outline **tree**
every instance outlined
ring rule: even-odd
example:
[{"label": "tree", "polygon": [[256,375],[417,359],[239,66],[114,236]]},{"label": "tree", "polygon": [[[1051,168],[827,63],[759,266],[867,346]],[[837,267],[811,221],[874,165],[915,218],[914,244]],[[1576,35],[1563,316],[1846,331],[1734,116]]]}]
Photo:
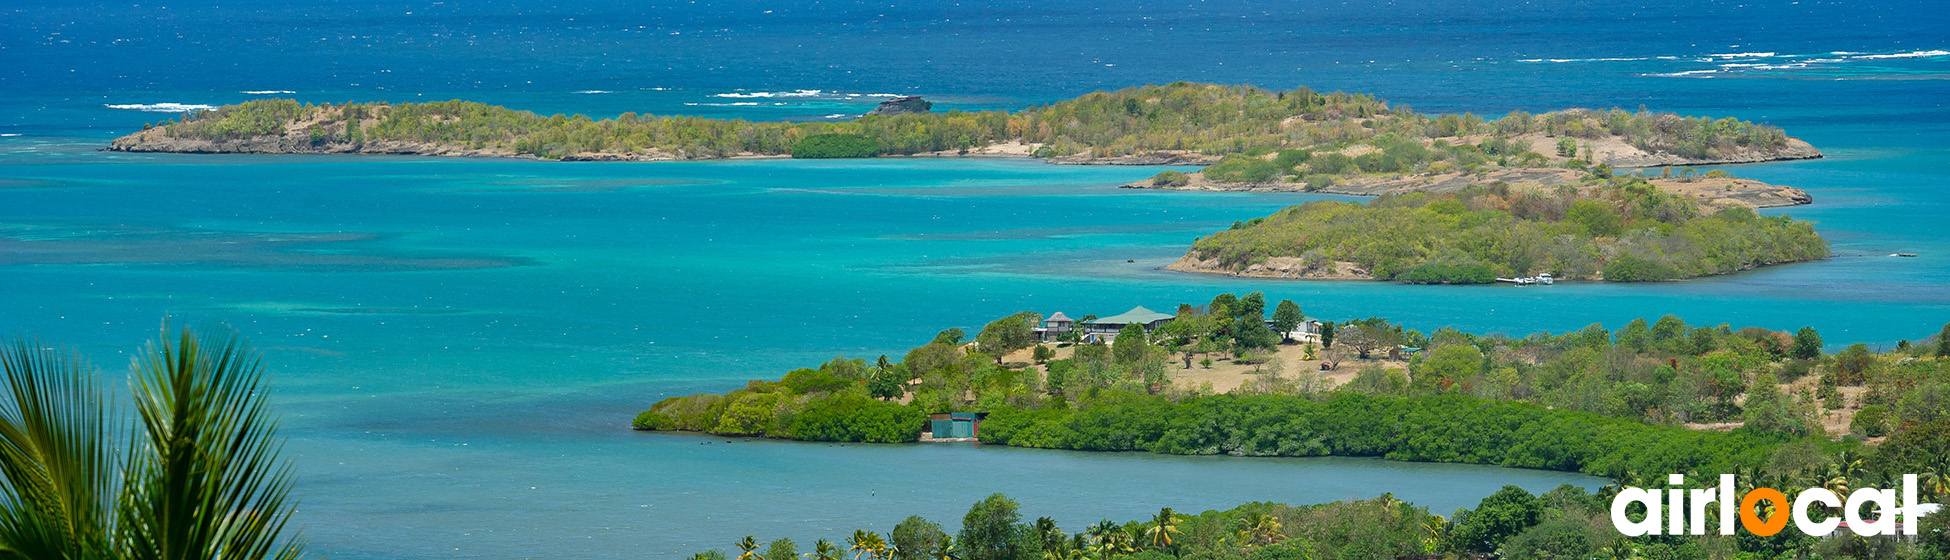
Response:
[{"label": "tree", "polygon": [[1839,383],[1843,385],[1853,385],[1860,384],[1870,368],[1874,365],[1876,358],[1866,344],[1858,343],[1849,346],[1835,355],[1835,368],[1839,379]]},{"label": "tree", "polygon": [[768,543],[762,556],[762,560],[801,560],[796,544],[790,538],[781,538]]},{"label": "tree", "polygon": [[1020,550],[1018,536],[1026,529],[1019,524],[1018,504],[998,492],[973,505],[964,518],[961,531],[955,538],[964,555],[964,560],[1017,560]]},{"label": "tree", "polygon": [[1791,355],[1796,359],[1807,360],[1816,358],[1820,356],[1823,343],[1822,339],[1815,329],[1804,326],[1793,335]]},{"label": "tree", "polygon": [[919,516],[911,516],[895,526],[889,536],[894,549],[893,560],[929,560],[931,553],[942,547],[948,537],[939,524],[931,522]]},{"label": "tree", "polygon": [[761,560],[763,557],[757,552],[759,545],[753,535],[747,535],[735,544],[741,550],[741,554],[737,558],[737,560]]},{"label": "tree", "polygon": [[859,559],[863,555],[869,555],[876,558],[880,557],[881,552],[885,549],[886,544],[882,537],[876,533],[863,530],[856,530],[852,536],[847,539],[848,551],[854,553],[855,560]]},{"label": "tree", "polygon": [[952,345],[957,344],[966,336],[964,331],[958,328],[949,328],[937,334],[931,343],[938,344],[945,344]]},{"label": "tree", "polygon": [[1571,519],[1557,518],[1533,526],[1510,538],[1502,547],[1503,557],[1512,560],[1581,560],[1589,558],[1596,548],[1583,524]]},{"label": "tree", "polygon": [[815,543],[815,549],[811,556],[815,560],[840,560],[843,551],[831,542],[825,539],[818,539]]},{"label": "tree", "polygon": [[1118,363],[1125,364],[1135,363],[1144,359],[1150,351],[1150,346],[1146,340],[1146,333],[1141,325],[1133,323],[1124,326],[1112,343],[1113,360]]},{"label": "tree", "polygon": [[1424,375],[1418,375],[1417,382],[1442,380],[1461,381],[1480,373],[1484,357],[1483,353],[1474,346],[1467,344],[1449,344],[1435,349],[1419,368]]},{"label": "tree", "polygon": [[1300,306],[1290,300],[1282,300],[1277,306],[1272,318],[1275,328],[1282,338],[1282,342],[1291,342],[1290,333],[1297,328],[1305,318]]},{"label": "tree", "polygon": [[1747,394],[1743,419],[1745,427],[1761,432],[1782,433],[1795,436],[1805,435],[1809,431],[1807,426],[1784,398],[1778,387],[1778,379],[1771,373],[1762,373],[1756,379]]},{"label": "tree", "polygon": [[1849,427],[1850,432],[1863,437],[1879,437],[1889,435],[1889,426],[1887,408],[1881,405],[1870,405],[1862,407],[1853,417]]},{"label": "tree", "polygon": [[1255,291],[1248,294],[1238,300],[1238,304],[1230,310],[1230,317],[1242,321],[1250,320],[1258,322],[1264,322],[1265,297],[1263,293]]},{"label": "tree", "polygon": [[1034,331],[1035,325],[1042,323],[1040,314],[1029,311],[1023,311],[994,321],[985,326],[978,334],[976,340],[982,352],[995,354],[997,363],[1001,363],[1002,357],[1007,354],[1033,345],[1037,339]]},{"label": "tree", "polygon": [[1377,317],[1349,323],[1347,330],[1340,338],[1347,345],[1355,349],[1361,359],[1369,359],[1372,351],[1379,349],[1392,347],[1400,344],[1402,334],[1398,328],[1389,326],[1385,321]]},{"label": "tree", "polygon": [[1045,363],[1056,356],[1054,349],[1040,344],[1035,346],[1032,352],[1032,358],[1037,364]]},{"label": "tree", "polygon": [[1937,343],[1936,356],[1939,358],[1950,358],[1950,323],[1947,323],[1940,332],[1937,338]]},{"label": "tree", "polygon": [[1451,533],[1453,539],[1464,550],[1481,553],[1495,552],[1506,540],[1537,524],[1543,512],[1543,505],[1538,499],[1519,487],[1507,485],[1496,493],[1483,499],[1475,509],[1461,512]]},{"label": "tree", "polygon": [[892,369],[878,371],[869,382],[867,387],[870,396],[883,400],[890,400],[897,399],[905,394],[907,380],[901,379],[902,375]]},{"label": "tree", "polygon": [[1321,332],[1320,334],[1322,349],[1332,349],[1336,336],[1336,327],[1334,323],[1330,322],[1325,322],[1321,324]]},{"label": "tree", "polygon": [[1161,550],[1170,549],[1174,543],[1174,536],[1179,533],[1178,524],[1178,515],[1169,507],[1163,509],[1154,517],[1150,526],[1144,532],[1151,547]]},{"label": "tree", "polygon": [[94,376],[79,359],[22,339],[0,349],[0,361],[8,391],[0,405],[0,470],[5,476],[6,500],[0,500],[0,546],[14,558],[228,558],[249,560],[297,558],[302,546],[281,535],[293,509],[285,502],[290,486],[289,468],[279,458],[275,424],[269,417],[258,356],[233,333],[198,335],[185,329],[173,341],[166,335],[139,354],[130,384],[135,396],[136,424],[118,427]]}]

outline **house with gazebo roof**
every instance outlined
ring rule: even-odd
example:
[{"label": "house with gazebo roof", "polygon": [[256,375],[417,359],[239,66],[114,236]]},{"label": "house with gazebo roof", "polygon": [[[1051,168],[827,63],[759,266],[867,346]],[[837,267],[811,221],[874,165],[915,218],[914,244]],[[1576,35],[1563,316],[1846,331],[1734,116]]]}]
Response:
[{"label": "house with gazebo roof", "polygon": [[1060,340],[1072,330],[1074,321],[1059,310],[1045,319],[1045,324],[1034,329],[1041,341],[1049,341]]}]

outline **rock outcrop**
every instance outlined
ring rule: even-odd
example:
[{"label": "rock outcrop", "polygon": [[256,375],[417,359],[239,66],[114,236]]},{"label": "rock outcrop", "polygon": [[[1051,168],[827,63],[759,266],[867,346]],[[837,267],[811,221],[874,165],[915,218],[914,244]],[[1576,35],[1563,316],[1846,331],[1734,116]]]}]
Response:
[{"label": "rock outcrop", "polygon": [[904,96],[888,100],[881,103],[874,109],[867,113],[867,115],[895,115],[911,113],[925,113],[930,112],[932,104],[918,96]]}]

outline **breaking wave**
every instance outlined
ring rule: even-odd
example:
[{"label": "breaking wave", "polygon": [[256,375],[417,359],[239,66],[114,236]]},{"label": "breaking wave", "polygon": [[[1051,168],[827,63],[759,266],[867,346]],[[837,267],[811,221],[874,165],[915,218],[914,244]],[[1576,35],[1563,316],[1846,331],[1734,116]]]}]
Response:
[{"label": "breaking wave", "polygon": [[143,104],[108,104],[104,107],[116,109],[161,113],[178,113],[201,110],[215,109],[216,105],[200,104],[191,104],[167,102],[165,103]]}]

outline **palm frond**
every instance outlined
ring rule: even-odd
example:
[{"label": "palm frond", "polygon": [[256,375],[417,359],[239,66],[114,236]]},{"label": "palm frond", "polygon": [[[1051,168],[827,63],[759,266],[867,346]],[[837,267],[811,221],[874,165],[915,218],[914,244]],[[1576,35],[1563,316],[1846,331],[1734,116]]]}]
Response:
[{"label": "palm frond", "polygon": [[113,482],[121,466],[111,452],[107,407],[91,370],[71,354],[46,348],[40,343],[19,338],[0,348],[0,370],[5,370],[6,400],[0,402],[0,505],[0,551],[13,558],[42,559],[93,559],[110,557],[110,525],[114,494]]},{"label": "palm frond", "polygon": [[166,336],[136,359],[132,383],[143,439],[137,443],[124,490],[120,528],[132,560],[252,560],[297,558],[302,546],[297,540],[280,537],[293,511],[287,499],[291,484],[290,466],[278,458],[281,442],[273,436],[277,425],[266,412],[258,356],[231,331],[200,337],[185,329],[173,342]]}]

